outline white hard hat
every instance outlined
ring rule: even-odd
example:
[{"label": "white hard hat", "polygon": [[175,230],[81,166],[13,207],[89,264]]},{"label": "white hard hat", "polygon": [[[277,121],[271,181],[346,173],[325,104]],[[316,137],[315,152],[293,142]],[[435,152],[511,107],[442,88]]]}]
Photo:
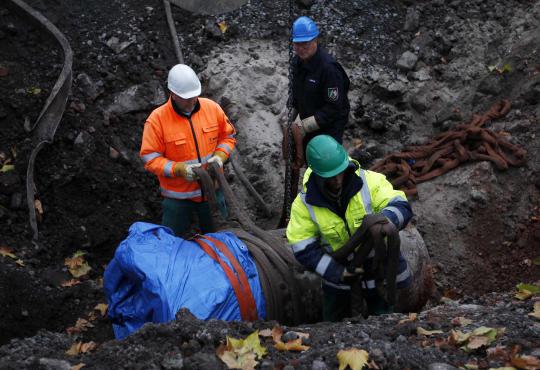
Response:
[{"label": "white hard hat", "polygon": [[177,64],[169,71],[168,78],[168,89],[177,95],[184,99],[189,99],[201,95],[201,84],[195,72],[189,66],[182,64]]}]

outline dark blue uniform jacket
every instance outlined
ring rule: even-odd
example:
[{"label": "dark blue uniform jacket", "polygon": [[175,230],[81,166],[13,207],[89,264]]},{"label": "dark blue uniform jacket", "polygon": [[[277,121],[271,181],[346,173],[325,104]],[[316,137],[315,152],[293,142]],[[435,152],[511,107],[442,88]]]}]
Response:
[{"label": "dark blue uniform jacket", "polygon": [[347,122],[350,109],[349,101],[347,96],[350,83],[349,79],[345,71],[337,61],[325,51],[319,47],[315,55],[305,64],[301,62],[297,56],[293,60],[293,105],[299,112],[301,120],[314,115],[321,129],[308,134],[304,139],[304,148],[312,137],[321,134],[328,134],[341,144],[345,126]]}]

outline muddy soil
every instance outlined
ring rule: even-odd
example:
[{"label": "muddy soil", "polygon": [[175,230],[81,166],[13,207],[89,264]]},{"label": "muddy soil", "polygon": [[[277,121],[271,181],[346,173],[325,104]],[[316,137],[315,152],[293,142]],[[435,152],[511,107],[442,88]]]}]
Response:
[{"label": "muddy soil", "polygon": [[[490,125],[529,151],[527,165],[500,173],[487,163],[469,165],[419,187],[419,198],[413,201],[415,223],[431,252],[438,289],[430,305],[437,305],[443,296],[479,306],[443,305],[424,313],[419,322],[402,329],[399,315],[297,329],[312,333],[312,350],[300,354],[280,353],[272,349],[264,368],[336,368],[336,350],[355,345],[367,349],[381,368],[426,368],[429,363],[441,361],[460,366],[473,360],[482,368],[502,366],[504,361],[490,359],[484,348],[468,354],[454,347],[434,346],[432,339],[416,335],[416,326],[449,332],[452,317],[472,314],[477,325],[508,327],[496,344],[521,346],[521,353],[538,355],[540,332],[534,319],[527,317],[533,303],[513,301],[509,294],[482,296],[489,292],[510,292],[516,283],[537,281],[540,269],[533,261],[540,252],[540,205],[539,36],[540,4],[536,1],[441,1],[425,2],[320,0],[307,7],[294,3],[293,14],[314,16],[323,31],[321,42],[342,61],[351,77],[351,118],[344,143],[366,168],[387,153],[426,140],[507,97],[514,104],[510,115]],[[0,247],[8,247],[16,258],[0,255],[0,345],[14,338],[26,338],[0,348],[3,368],[61,368],[69,365],[61,362],[48,364],[43,358],[86,364],[90,368],[218,368],[222,365],[213,353],[225,335],[244,336],[257,328],[272,327],[271,323],[202,323],[184,316],[170,326],[151,326],[122,343],[114,341],[109,321],[93,308],[105,300],[101,289],[103,270],[133,221],[160,222],[160,197],[155,177],[145,172],[137,156],[144,120],[152,109],[163,101],[167,70],[176,63],[161,1],[96,1],[32,0],[27,2],[41,12],[63,32],[74,50],[73,88],[53,145],[46,146],[37,158],[35,169],[36,184],[43,211],[39,224],[39,241],[32,243],[26,203],[25,180],[32,135],[27,129],[36,119],[60,71],[63,57],[55,41],[2,4],[0,15],[0,152],[16,166],[11,172],[0,172]],[[279,123],[282,119],[286,94],[288,2],[256,0],[236,11],[217,17],[194,15],[172,7],[186,61],[201,73],[206,95],[223,104],[237,124],[243,168],[277,216],[280,210],[282,163],[279,156]],[[223,75],[238,65],[253,66],[257,61],[273,70],[250,68],[251,80],[272,87],[276,100],[256,99],[245,105],[255,89],[240,77],[223,82]],[[77,285],[62,287],[71,277],[63,261],[81,249],[92,269]],[[232,184],[246,200],[246,209],[263,226],[270,228],[278,221],[265,219],[228,167]],[[72,359],[63,354],[75,340],[99,342],[96,353]],[[75,335],[65,333],[81,317],[94,325]],[[408,50],[419,59],[412,67],[396,64]],[[255,116],[262,127],[272,127],[266,134],[249,123]],[[511,72],[490,71],[491,67],[502,69],[505,62],[511,64]],[[229,28],[223,35],[216,26],[223,21]],[[127,96],[129,104],[118,103]],[[137,85],[136,95],[128,92]]]}]

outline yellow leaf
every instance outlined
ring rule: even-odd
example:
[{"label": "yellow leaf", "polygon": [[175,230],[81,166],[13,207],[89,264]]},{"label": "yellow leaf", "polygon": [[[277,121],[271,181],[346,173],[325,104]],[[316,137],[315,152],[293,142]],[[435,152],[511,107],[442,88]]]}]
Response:
[{"label": "yellow leaf", "polygon": [[70,273],[76,278],[82,277],[87,274],[92,268],[85,262],[84,257],[84,252],[78,251],[70,258],[65,258],[65,264],[69,269]]},{"label": "yellow leaf", "polygon": [[85,353],[90,351],[96,348],[96,346],[97,346],[95,342],[91,341],[86,343],[81,342],[77,342],[73,343],[69,350],[65,352],[68,355],[72,356],[76,356],[82,353]]},{"label": "yellow leaf", "polygon": [[79,363],[79,364],[72,366],[71,366],[70,370],[79,370],[86,365],[83,363]]},{"label": "yellow leaf", "polygon": [[42,90],[40,88],[36,87],[31,87],[33,88],[28,89],[28,93],[32,95],[36,95],[40,94]]},{"label": "yellow leaf", "polygon": [[223,34],[227,31],[228,27],[225,21],[223,21],[218,23],[218,26],[222,33]]},{"label": "yellow leaf", "polygon": [[519,291],[525,290],[530,292],[534,294],[536,294],[540,293],[540,286],[534,285],[536,284],[530,284],[520,283],[516,285],[516,287],[518,290]]},{"label": "yellow leaf", "polygon": [[487,370],[517,370],[516,368],[512,367],[501,367],[497,368],[490,368]]},{"label": "yellow leaf", "polygon": [[26,266],[25,265],[23,261],[24,260],[18,259],[15,261],[16,264],[22,267]]},{"label": "yellow leaf", "polygon": [[244,339],[236,339],[227,336],[227,344],[219,346],[216,351],[217,356],[231,369],[254,369],[257,364],[256,358],[262,358],[266,353],[266,348],[262,347],[259,340],[259,332],[255,331]]},{"label": "yellow leaf", "polygon": [[489,338],[491,342],[495,340],[497,336],[498,332],[498,329],[483,326],[478,328],[477,328],[472,331],[472,336],[485,336]]},{"label": "yellow leaf", "polygon": [[70,356],[76,356],[80,354],[81,352],[81,350],[82,342],[74,342],[72,345],[65,353],[66,354]]},{"label": "yellow leaf", "polygon": [[0,172],[6,172],[11,171],[15,169],[15,165],[5,164],[0,168]]},{"label": "yellow leaf", "polygon": [[281,341],[277,342],[274,346],[277,350],[282,351],[304,351],[309,349],[311,347],[304,345],[302,345],[302,341],[301,337],[296,339],[285,343]]},{"label": "yellow leaf", "polygon": [[97,304],[94,308],[94,310],[96,310],[100,312],[102,317],[104,317],[106,314],[108,307],[108,305],[104,303],[99,303],[101,304]]},{"label": "yellow leaf", "polygon": [[525,289],[522,289],[515,294],[515,298],[519,299],[520,300],[525,300],[530,298],[531,296],[532,298],[533,293]]},{"label": "yellow leaf", "polygon": [[364,350],[355,348],[351,348],[346,350],[340,350],[337,354],[337,358],[339,362],[339,370],[344,370],[348,366],[353,370],[361,370],[368,362],[369,353]]},{"label": "yellow leaf", "polygon": [[512,70],[511,65],[507,63],[506,64],[505,63],[501,69],[500,68],[500,73],[511,72]]},{"label": "yellow leaf", "polygon": [[5,257],[9,257],[13,259],[17,259],[17,256],[14,254],[13,254],[11,249],[3,246],[4,247],[0,247],[0,255],[4,256]]},{"label": "yellow leaf", "polygon": [[421,335],[430,336],[434,334],[443,334],[443,331],[441,330],[434,330],[430,331],[422,328],[423,327],[417,327],[417,335]]},{"label": "yellow leaf", "polygon": [[34,206],[36,210],[39,215],[43,215],[44,212],[43,209],[41,201],[39,199],[35,199],[34,204]]},{"label": "yellow leaf", "polygon": [[534,308],[533,312],[532,312],[527,315],[534,317],[538,319],[540,319],[540,300],[539,302],[535,302],[534,307]]},{"label": "yellow leaf", "polygon": [[73,255],[73,257],[81,257],[87,254],[86,252],[81,250],[77,250]]}]

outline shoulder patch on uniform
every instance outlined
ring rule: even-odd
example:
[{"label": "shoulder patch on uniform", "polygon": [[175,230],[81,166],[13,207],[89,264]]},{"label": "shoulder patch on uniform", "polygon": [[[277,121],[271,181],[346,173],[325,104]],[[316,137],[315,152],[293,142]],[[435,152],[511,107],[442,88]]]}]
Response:
[{"label": "shoulder patch on uniform", "polygon": [[338,88],[336,87],[332,88],[328,88],[328,96],[329,100],[333,101],[337,101],[339,96]]}]

